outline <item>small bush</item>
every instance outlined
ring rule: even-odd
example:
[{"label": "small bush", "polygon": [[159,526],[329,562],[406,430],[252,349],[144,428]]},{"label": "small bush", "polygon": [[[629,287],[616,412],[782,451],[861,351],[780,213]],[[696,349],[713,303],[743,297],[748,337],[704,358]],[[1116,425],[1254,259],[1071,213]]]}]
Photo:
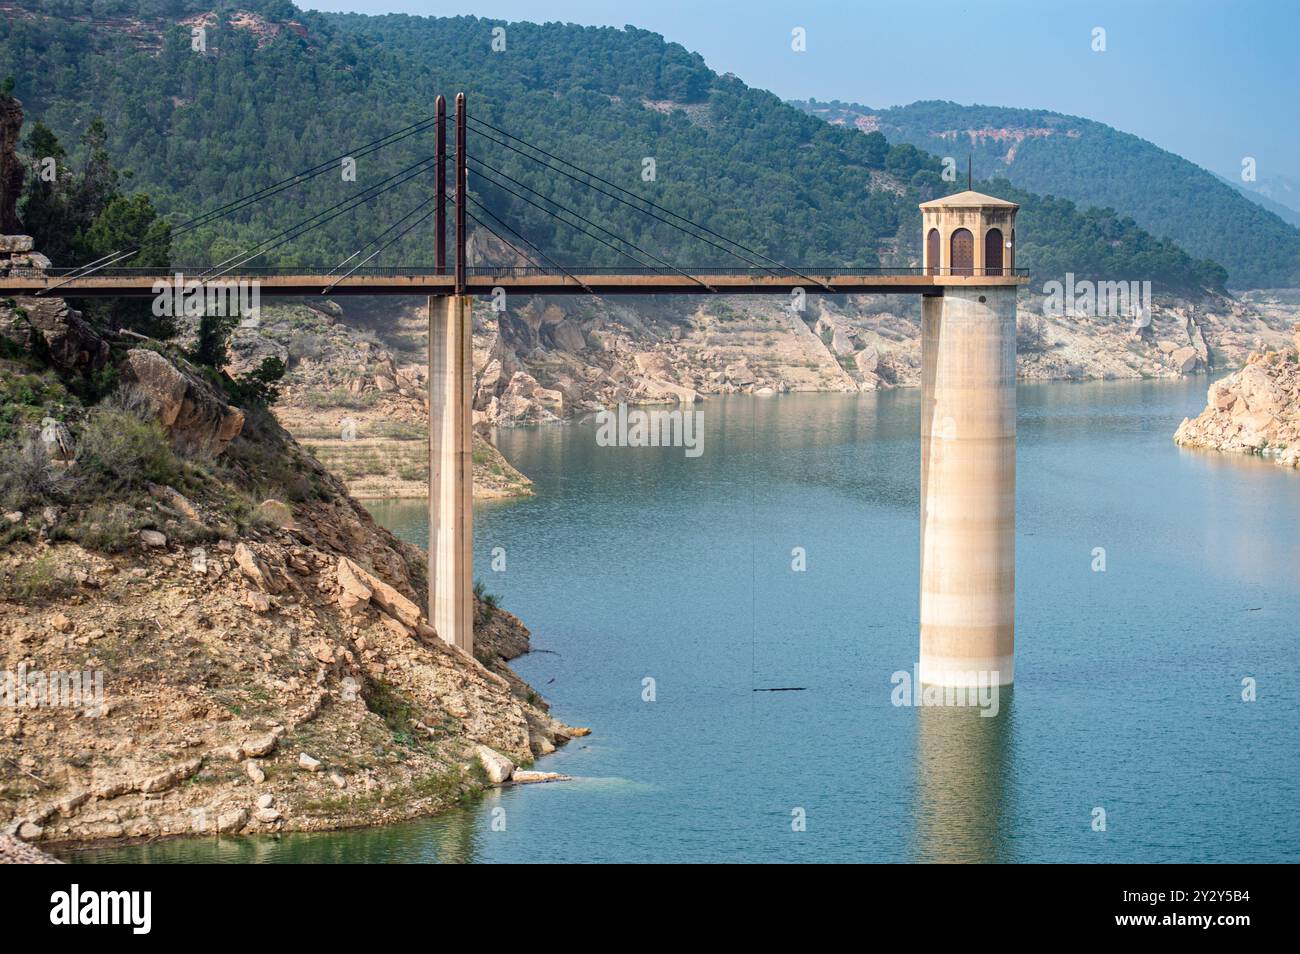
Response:
[{"label": "small bush", "polygon": [[72,588],[71,582],[59,574],[53,559],[47,555],[35,560],[21,564],[10,574],[0,579],[0,599],[21,604],[30,604],[50,601],[66,595]]},{"label": "small bush", "polygon": [[49,502],[53,496],[55,479],[51,471],[46,445],[39,437],[31,437],[21,444],[7,442],[0,445],[0,505],[6,511],[26,511]]},{"label": "small bush", "polygon": [[160,424],[129,396],[116,396],[92,411],[82,431],[76,466],[77,474],[90,485],[111,493],[143,491],[149,483],[172,484],[178,481],[180,469],[169,440]]},{"label": "small bush", "polygon": [[286,371],[286,365],[280,358],[272,356],[264,359],[258,367],[236,380],[225,382],[225,389],[229,397],[237,404],[244,407],[251,405],[267,407],[277,402],[280,396],[280,382]]},{"label": "small bush", "polygon": [[136,531],[152,522],[125,503],[105,504],[94,504],[80,519],[58,530],[53,536],[66,538],[75,541],[87,549],[107,553],[124,551],[134,543]]},{"label": "small bush", "polygon": [[363,697],[369,711],[379,716],[389,729],[396,743],[409,746],[414,744],[415,739],[412,733],[411,721],[416,716],[408,700],[389,684],[379,679],[369,679],[363,691]]}]

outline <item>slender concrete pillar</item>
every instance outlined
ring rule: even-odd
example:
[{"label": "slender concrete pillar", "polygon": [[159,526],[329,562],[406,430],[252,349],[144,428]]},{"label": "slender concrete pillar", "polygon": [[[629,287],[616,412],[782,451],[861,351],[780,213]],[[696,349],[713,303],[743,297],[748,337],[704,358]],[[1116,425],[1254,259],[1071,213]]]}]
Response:
[{"label": "slender concrete pillar", "polygon": [[923,683],[967,687],[997,671],[997,685],[1013,683],[1016,382],[1016,286],[947,286],[942,296],[923,298],[922,337],[922,407],[920,673]]},{"label": "slender concrete pillar", "polygon": [[430,408],[428,597],[430,619],[442,640],[473,653],[472,534],[472,297],[454,295],[429,298],[429,386]]}]

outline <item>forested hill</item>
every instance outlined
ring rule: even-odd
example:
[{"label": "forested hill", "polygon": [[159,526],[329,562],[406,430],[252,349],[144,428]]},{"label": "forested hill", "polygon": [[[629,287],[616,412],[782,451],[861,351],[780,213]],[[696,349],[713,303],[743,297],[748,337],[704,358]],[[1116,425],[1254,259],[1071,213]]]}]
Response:
[{"label": "forested hill", "polygon": [[[12,74],[29,121],[51,126],[71,154],[94,116],[104,117],[110,155],[175,223],[430,115],[436,92],[469,91],[470,113],[790,265],[914,264],[919,240],[918,201],[962,187],[941,179],[938,159],[907,145],[826,124],[729,75],[717,75],[695,54],[642,30],[506,23],[475,18],[333,15],[298,10],[283,0],[249,0],[210,16],[211,5],[177,0],[55,0],[7,4],[0,16],[0,76]],[[1030,228],[1024,228],[1017,262],[1043,272],[1154,280],[1165,287],[1193,290],[1222,284],[1223,269],[1156,240],[1116,214],[1088,213],[1025,193],[1019,197],[1047,234],[1071,236],[1070,246],[1047,249]],[[241,217],[179,235],[171,261],[182,264],[222,260],[428,155],[433,136],[421,134],[359,161],[355,184],[323,174]],[[741,265],[727,255],[476,136],[470,154],[662,257],[685,264]],[[332,265],[429,195],[432,182],[422,179],[268,253],[265,263]],[[484,175],[471,175],[471,188],[488,207],[563,263],[632,264],[628,259],[489,183]],[[412,231],[374,264],[430,263],[431,227]],[[192,50],[190,27],[206,25],[206,52]],[[492,50],[495,27],[504,27],[505,50]]]},{"label": "forested hill", "polygon": [[1170,237],[1194,255],[1215,259],[1226,267],[1233,287],[1300,286],[1300,230],[1212,173],[1141,138],[1091,120],[1045,111],[927,101],[878,111],[853,103],[808,101],[791,104],[835,124],[883,133],[891,143],[909,143],[937,155],[954,155],[963,167],[968,153],[974,153],[976,171],[1004,177],[1028,191],[1066,197],[1082,204],[1110,207],[1131,215],[1139,225],[1155,234]]}]

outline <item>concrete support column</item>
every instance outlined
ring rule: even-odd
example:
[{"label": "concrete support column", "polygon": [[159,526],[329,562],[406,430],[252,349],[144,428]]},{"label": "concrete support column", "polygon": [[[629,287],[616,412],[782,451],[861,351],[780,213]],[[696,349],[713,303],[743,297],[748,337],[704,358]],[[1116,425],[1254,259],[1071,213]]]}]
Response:
[{"label": "concrete support column", "polygon": [[428,597],[430,619],[442,640],[473,653],[472,534],[472,297],[457,295],[429,298],[429,358],[428,379],[430,406]]},{"label": "concrete support column", "polygon": [[946,287],[942,297],[923,297],[922,338],[922,407],[920,672],[923,683],[950,686],[974,686],[980,674],[998,673],[996,684],[1013,683],[1016,384],[1016,286]]}]

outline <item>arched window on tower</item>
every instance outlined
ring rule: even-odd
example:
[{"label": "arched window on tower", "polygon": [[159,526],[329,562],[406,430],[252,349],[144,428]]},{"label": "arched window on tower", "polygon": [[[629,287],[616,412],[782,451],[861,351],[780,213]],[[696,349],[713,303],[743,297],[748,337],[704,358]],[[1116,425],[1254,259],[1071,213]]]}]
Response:
[{"label": "arched window on tower", "polygon": [[995,227],[987,230],[985,237],[985,274],[999,276],[1003,274],[1004,251],[1003,246],[1003,234],[1000,229]]},{"label": "arched window on tower", "polygon": [[927,237],[926,259],[928,275],[938,275],[941,259],[941,239],[939,229],[931,228]]},{"label": "arched window on tower", "polygon": [[950,252],[951,274],[969,276],[973,274],[973,262],[974,242],[972,234],[967,228],[959,228],[952,233],[950,241]]}]

